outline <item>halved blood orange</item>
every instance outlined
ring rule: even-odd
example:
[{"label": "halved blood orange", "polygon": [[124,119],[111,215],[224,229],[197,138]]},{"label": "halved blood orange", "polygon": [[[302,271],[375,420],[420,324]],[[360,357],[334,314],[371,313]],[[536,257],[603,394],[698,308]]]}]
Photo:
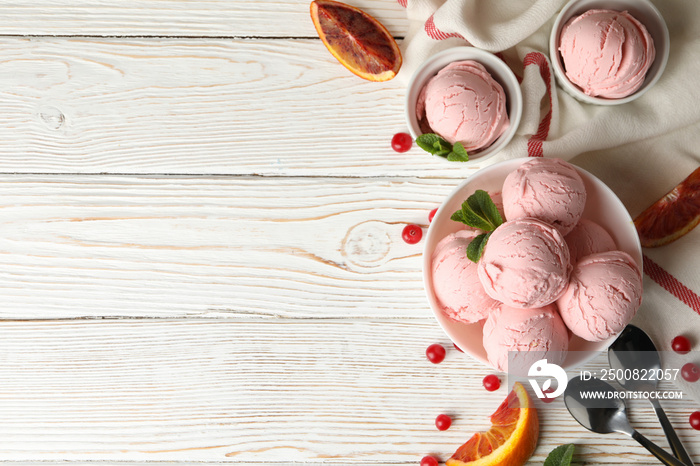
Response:
[{"label": "halved blood orange", "polygon": [[496,411],[491,416],[492,427],[487,431],[476,433],[451,456],[446,462],[446,466],[521,466],[525,464],[535,450],[539,434],[539,422],[537,412],[526,390],[520,383],[516,382],[513,389]]},{"label": "halved blood orange", "polygon": [[669,243],[685,235],[700,223],[700,167],[691,173],[688,177],[635,218],[634,222],[643,247],[658,247]]},{"label": "halved blood orange", "polygon": [[357,8],[340,2],[329,0],[313,0],[310,5],[311,17],[320,38],[334,57],[354,74],[371,81],[386,81],[392,79],[400,69],[402,62],[401,54],[397,43],[384,26],[372,16]]}]

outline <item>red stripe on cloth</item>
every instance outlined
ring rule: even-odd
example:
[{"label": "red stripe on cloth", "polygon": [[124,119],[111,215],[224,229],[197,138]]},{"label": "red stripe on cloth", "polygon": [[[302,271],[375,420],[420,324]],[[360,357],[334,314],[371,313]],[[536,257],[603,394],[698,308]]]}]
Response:
[{"label": "red stripe on cloth", "polygon": [[444,40],[448,38],[453,37],[459,38],[465,40],[464,37],[457,33],[446,33],[438,29],[435,24],[433,15],[431,15],[425,23],[424,28],[427,34],[431,39],[438,40]]},{"label": "red stripe on cloth", "polygon": [[650,278],[691,308],[700,315],[700,297],[668,272],[645,255],[643,257],[643,267],[644,271]]},{"label": "red stripe on cloth", "polygon": [[531,52],[526,55],[523,62],[524,67],[531,65],[537,65],[540,70],[540,74],[546,86],[547,94],[549,101],[549,110],[540,121],[537,132],[528,140],[528,156],[533,157],[542,157],[543,153],[542,144],[548,136],[550,128],[552,116],[552,79],[550,67],[544,55],[538,52]]},{"label": "red stripe on cloth", "polygon": [[397,0],[400,5],[405,8],[407,7],[407,0]]}]

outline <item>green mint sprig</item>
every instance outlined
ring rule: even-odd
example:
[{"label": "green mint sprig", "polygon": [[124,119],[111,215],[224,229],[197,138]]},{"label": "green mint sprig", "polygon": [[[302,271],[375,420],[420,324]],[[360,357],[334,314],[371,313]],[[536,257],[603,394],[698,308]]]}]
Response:
[{"label": "green mint sprig", "polygon": [[451,217],[452,220],[463,223],[474,228],[486,231],[486,232],[475,237],[468,246],[467,251],[467,257],[474,262],[478,262],[483,253],[484,249],[491,234],[495,229],[503,223],[503,219],[494,203],[487,192],[483,190],[478,190],[462,203],[461,209],[453,213]]},{"label": "green mint sprig", "polygon": [[544,466],[570,466],[573,458],[574,448],[574,444],[565,444],[557,447],[549,454],[544,463]]},{"label": "green mint sprig", "polygon": [[469,160],[468,153],[461,142],[457,142],[453,145],[441,137],[434,133],[427,133],[419,136],[416,140],[416,144],[422,149],[429,153],[446,158],[449,161],[464,162]]}]

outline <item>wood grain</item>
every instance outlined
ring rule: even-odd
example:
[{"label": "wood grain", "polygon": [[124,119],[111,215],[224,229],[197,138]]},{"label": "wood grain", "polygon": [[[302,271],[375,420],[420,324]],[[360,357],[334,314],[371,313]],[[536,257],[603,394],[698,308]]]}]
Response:
[{"label": "wood grain", "polygon": [[428,213],[458,184],[452,180],[233,177],[27,176],[0,176],[0,295],[4,297],[0,317],[16,319],[98,317],[237,317],[253,315],[267,317],[423,317],[429,315],[421,277],[422,242],[411,246],[401,240],[401,231],[408,222],[427,226]]},{"label": "wood grain", "polygon": [[[205,1],[147,0],[114,1],[98,0],[90,2],[33,0],[25,1],[10,0],[2,3],[0,13],[3,19],[2,34],[24,35],[135,36],[261,37],[316,37],[309,13],[309,1],[252,0],[209,0]],[[392,34],[403,36],[407,28],[406,11],[394,0],[353,0],[352,4],[363,9],[381,21]]]},{"label": "wood grain", "polygon": [[389,146],[394,132],[406,130],[403,108],[404,86],[396,80],[383,83],[368,82],[351,74],[316,40],[218,40],[1,38],[0,77],[0,173],[87,173],[250,174],[274,176],[437,176],[460,177],[472,170],[430,156],[416,147],[406,154],[396,154]]},{"label": "wood grain", "polygon": [[[288,462],[299,461],[361,464],[392,463],[416,463],[424,454],[433,453],[445,459],[475,431],[488,426],[488,417],[506,395],[505,387],[491,394],[479,386],[489,370],[453,349],[439,366],[429,363],[424,355],[426,345],[435,342],[449,343],[432,319],[409,321],[380,320],[350,321],[342,319],[321,321],[279,320],[201,321],[0,322],[0,381],[0,457],[6,460],[41,461],[155,461]],[[530,464],[541,464],[546,454],[558,444],[571,441],[579,444],[578,460],[600,464],[650,463],[644,450],[625,437],[591,435],[571,419],[560,401],[539,410],[543,421],[540,445]],[[664,439],[650,409],[636,411],[635,425],[657,442]],[[700,449],[700,443],[687,424],[676,427],[692,454]],[[455,421],[449,431],[437,432],[432,421],[441,411],[452,415]],[[667,406],[673,417],[692,408],[686,404]]]}]

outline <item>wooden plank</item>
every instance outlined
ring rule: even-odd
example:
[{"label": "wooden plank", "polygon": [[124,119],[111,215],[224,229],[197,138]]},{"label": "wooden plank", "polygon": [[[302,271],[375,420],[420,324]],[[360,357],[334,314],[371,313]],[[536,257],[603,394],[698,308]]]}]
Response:
[{"label": "wooden plank", "polygon": [[[15,461],[172,461],[260,462],[415,463],[425,454],[434,453],[445,459],[475,431],[488,427],[488,416],[505,397],[506,387],[490,394],[481,387],[481,379],[491,371],[451,348],[444,363],[433,365],[424,357],[425,346],[435,342],[449,343],[432,319],[405,321],[291,320],[281,319],[273,321],[178,321],[0,322],[0,458]],[[569,416],[560,400],[540,410],[542,432],[539,446],[530,464],[541,464],[547,453],[560,443],[577,442],[579,461],[600,464],[649,464],[649,455],[630,439],[614,435],[602,436],[588,433]],[[653,440],[663,442],[663,435],[650,408],[635,410],[635,425]],[[700,450],[700,442],[686,422],[674,424],[693,455]],[[437,432],[433,423],[436,414],[449,412],[455,420],[449,431]],[[686,402],[667,407],[673,422],[695,407]]]},{"label": "wooden plank", "polygon": [[0,175],[0,255],[3,265],[0,274],[1,318],[27,319],[94,317],[246,317],[424,317],[430,315],[422,285],[421,260],[423,242],[409,246],[400,237],[406,223],[428,224],[427,216],[458,183],[450,180],[414,179],[384,179],[212,177],[54,176]]},{"label": "wooden plank", "polygon": [[317,40],[210,40],[28,39],[0,38],[0,89],[4,89],[0,105],[0,173],[139,173],[240,174],[311,176],[443,176],[460,177],[473,171],[431,156],[416,147],[406,154],[397,154],[389,148],[393,133],[406,130],[403,110],[404,86],[396,80],[381,84],[362,80],[343,68]]},{"label": "wooden plank", "polygon": [[[1,3],[0,14],[3,19],[3,35],[9,35],[149,36],[266,37],[292,36],[299,37],[316,37],[309,13],[309,2],[270,0],[209,0],[205,1],[145,0],[115,1],[101,0],[91,2],[34,0],[24,1],[10,0]],[[353,0],[352,4],[363,9],[377,18],[395,35],[403,36],[408,28],[405,10],[394,0]]]}]

